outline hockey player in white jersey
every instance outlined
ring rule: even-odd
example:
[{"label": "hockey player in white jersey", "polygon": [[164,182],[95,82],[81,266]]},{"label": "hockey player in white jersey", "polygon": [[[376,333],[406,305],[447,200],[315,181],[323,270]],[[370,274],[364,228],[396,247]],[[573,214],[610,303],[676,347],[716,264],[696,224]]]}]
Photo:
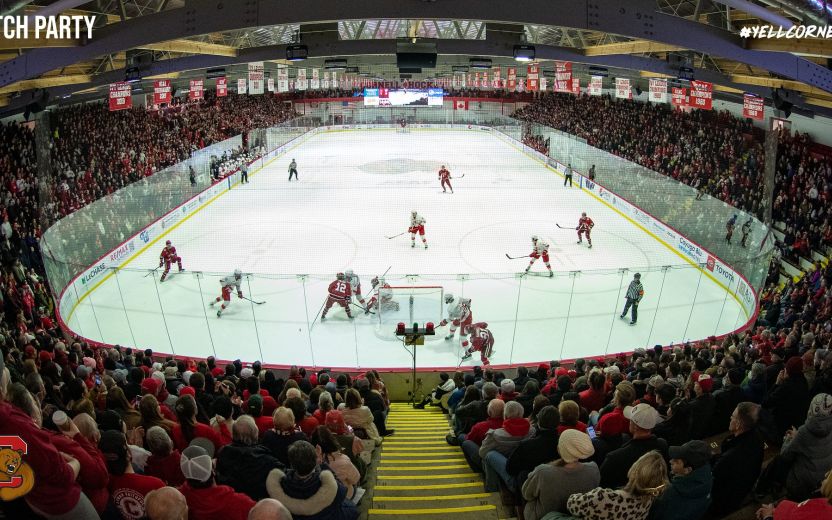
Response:
[{"label": "hockey player in white jersey", "polygon": [[393,300],[391,286],[386,282],[384,278],[374,277],[371,281],[372,287],[377,290],[377,294],[373,295],[370,299],[365,310],[365,314],[369,314],[371,310],[378,310],[380,306],[385,311],[399,311],[399,303]]},{"label": "hockey player in white jersey", "polygon": [[217,310],[217,317],[220,318],[224,310],[231,305],[231,294],[233,289],[236,289],[238,298],[243,298],[243,295],[241,287],[242,279],[242,274],[240,270],[236,269],[233,274],[225,277],[220,280],[222,291],[221,295],[209,303],[212,307],[217,303],[222,302],[220,309]]},{"label": "hockey player in white jersey", "polygon": [[[458,302],[448,310],[448,318],[441,321],[439,325],[444,326],[450,323],[450,329],[449,333],[445,338],[446,342],[450,340],[454,337],[455,332],[459,327],[459,335],[460,347],[467,350],[468,344],[467,336],[469,333],[468,329],[473,321],[471,309],[471,300],[468,298],[460,298]],[[445,295],[445,304],[449,306],[455,302],[453,294],[449,293]]]},{"label": "hockey player in white jersey", "polygon": [[535,235],[531,237],[533,245],[533,251],[529,256],[531,259],[529,265],[524,272],[529,273],[530,269],[538,258],[542,258],[545,265],[549,272],[549,278],[554,276],[549,260],[549,254],[548,252],[549,244],[541,240]]},{"label": "hockey player in white jersey", "polygon": [[363,309],[366,311],[367,306],[365,300],[362,295],[361,290],[361,285],[360,278],[354,274],[353,270],[349,269],[345,271],[345,277],[346,281],[350,283],[352,292],[352,294],[356,299]]},{"label": "hockey player in white jersey", "polygon": [[416,234],[419,233],[425,249],[428,248],[425,236],[425,226],[426,220],[414,210],[411,213],[410,225],[408,231],[411,235],[411,247],[415,247]]}]

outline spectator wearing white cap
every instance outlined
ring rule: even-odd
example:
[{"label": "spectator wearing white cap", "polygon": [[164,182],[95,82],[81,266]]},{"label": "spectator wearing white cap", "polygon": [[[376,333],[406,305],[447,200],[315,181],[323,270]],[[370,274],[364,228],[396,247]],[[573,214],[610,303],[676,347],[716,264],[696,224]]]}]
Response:
[{"label": "spectator wearing white cap", "polygon": [[513,380],[508,378],[506,378],[501,381],[500,386],[500,393],[499,398],[504,401],[507,402],[514,400],[519,395],[516,391],[516,386]]},{"label": "spectator wearing white cap", "polygon": [[658,450],[667,461],[668,447],[666,441],[655,436],[652,432],[659,420],[658,412],[651,406],[645,403],[641,403],[633,407],[625,407],[624,416],[630,421],[629,430],[632,438],[623,444],[622,447],[607,454],[600,469],[601,473],[601,486],[614,489],[625,485],[627,481],[627,473],[632,465],[643,455],[653,450]]},{"label": "spectator wearing white cap", "polygon": [[590,437],[585,433],[572,429],[563,432],[558,439],[557,448],[559,456],[558,460],[537,466],[529,475],[522,487],[522,493],[526,503],[524,510],[524,520],[538,520],[548,513],[553,512],[567,513],[566,502],[570,495],[590,491],[600,484],[600,472],[595,462],[580,462],[593,456],[594,450]]},{"label": "spectator wearing white cap", "polygon": [[235,492],[230,486],[218,485],[214,481],[213,461],[208,452],[200,446],[191,445],[182,452],[180,465],[186,480],[178,490],[185,496],[188,506],[190,520],[208,520],[218,518],[233,520],[247,520],[248,513],[255,504],[254,500],[244,494]]}]

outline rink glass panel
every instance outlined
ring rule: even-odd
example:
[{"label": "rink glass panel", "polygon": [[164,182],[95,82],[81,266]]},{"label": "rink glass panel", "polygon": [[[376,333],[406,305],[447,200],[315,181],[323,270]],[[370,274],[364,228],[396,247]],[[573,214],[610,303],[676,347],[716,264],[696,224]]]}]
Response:
[{"label": "rink glass panel", "polygon": [[[187,356],[215,355],[221,359],[257,359],[276,364],[321,364],[336,366],[408,366],[411,356],[385,327],[353,306],[356,321],[349,321],[340,307],[333,307],[325,328],[318,319],[331,273],[294,275],[246,274],[243,294],[257,301],[268,300],[279,305],[259,305],[235,298],[230,311],[219,320],[207,303],[218,295],[219,279],[228,273],[175,273],[168,282],[159,283],[160,270],[153,272],[127,264],[98,273],[92,292],[71,282],[150,224],[169,215],[209,185],[209,158],[240,147],[242,139],[238,136],[195,153],[192,158],[98,200],[54,224],[43,235],[41,246],[50,284],[57,297],[65,291],[72,297],[67,324],[82,336],[106,343],[146,347]],[[519,277],[517,273],[453,273],[412,278],[392,274],[387,281],[395,285],[442,285],[444,293],[472,297],[475,321],[486,321],[497,339],[495,363],[514,363],[601,354],[730,332],[749,320],[734,296],[721,289],[715,296],[714,282],[697,267],[686,265],[612,271],[558,272],[553,280],[539,276]],[[518,142],[527,131],[550,139],[550,156],[584,174],[595,163],[597,181],[725,259],[759,288],[765,276],[773,241],[765,240],[768,229],[755,218],[748,248],[738,247],[745,214],[708,196],[696,202],[694,190],[658,174],[591,147],[579,139],[539,125],[526,125],[504,116],[507,107],[481,109],[473,102],[469,110],[340,108],[344,124],[370,123],[395,125],[403,118],[413,125],[442,123],[487,125]],[[333,119],[328,106],[307,111],[307,116],[277,127],[252,131],[248,142],[268,152],[302,137],[311,129]],[[649,284],[649,293],[639,309],[639,324],[634,328],[618,318],[627,284],[637,269]],[[421,351],[430,362],[418,362],[424,366],[455,366],[459,361],[458,335],[446,342],[447,329],[440,329]],[[724,224],[735,212],[739,214],[733,245],[724,243]],[[185,295],[170,296],[163,285],[175,279]],[[197,172],[197,187],[189,185],[189,165]],[[505,290],[495,303],[492,293],[495,283]],[[685,283],[686,294],[673,289],[675,283]],[[371,276],[363,275],[366,298]],[[163,239],[149,246],[161,250]],[[381,359],[372,353],[383,350]],[[609,294],[599,300],[599,291]]]}]

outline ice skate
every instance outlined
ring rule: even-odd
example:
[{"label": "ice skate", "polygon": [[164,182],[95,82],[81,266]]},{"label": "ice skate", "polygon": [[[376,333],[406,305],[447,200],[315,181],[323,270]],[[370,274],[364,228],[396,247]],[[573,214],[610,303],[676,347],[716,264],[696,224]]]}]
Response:
[{"label": "ice skate", "polygon": [[462,356],[461,361],[465,361],[471,358],[472,356],[472,354],[468,352],[467,352]]}]

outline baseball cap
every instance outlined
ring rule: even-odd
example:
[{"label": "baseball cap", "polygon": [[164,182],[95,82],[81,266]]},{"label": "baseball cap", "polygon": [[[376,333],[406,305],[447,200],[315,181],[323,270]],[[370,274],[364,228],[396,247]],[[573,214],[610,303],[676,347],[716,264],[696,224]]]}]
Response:
[{"label": "baseball cap", "polygon": [[710,451],[707,444],[703,441],[699,440],[692,440],[680,446],[669,446],[669,458],[683,460],[686,467],[691,467],[697,469],[710,461]]},{"label": "baseball cap", "polygon": [[205,450],[207,454],[211,457],[213,457],[215,453],[215,447],[212,441],[205,437],[194,437],[189,444],[189,446],[196,446],[200,447]]},{"label": "baseball cap", "polygon": [[653,407],[645,403],[641,403],[635,406],[628,406],[624,408],[623,415],[628,419],[639,427],[646,430],[652,430],[659,421],[659,414]]},{"label": "baseball cap", "polygon": [[705,374],[701,374],[696,382],[698,383],[701,389],[705,392],[711,392],[713,388],[713,380],[710,375]]},{"label": "baseball cap", "polygon": [[212,476],[212,459],[205,449],[199,446],[192,445],[187,448],[181,453],[180,464],[180,468],[185,478],[201,482],[205,482]]}]

